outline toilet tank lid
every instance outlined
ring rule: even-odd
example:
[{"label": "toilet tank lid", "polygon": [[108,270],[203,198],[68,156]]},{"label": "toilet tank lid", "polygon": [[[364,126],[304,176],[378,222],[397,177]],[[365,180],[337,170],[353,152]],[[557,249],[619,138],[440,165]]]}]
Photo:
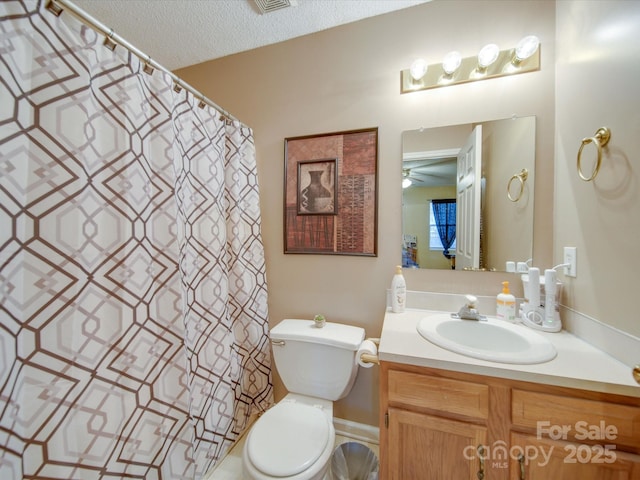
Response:
[{"label": "toilet tank lid", "polygon": [[364,328],[330,322],[326,322],[323,328],[317,328],[314,321],[310,320],[296,319],[285,319],[270,330],[270,337],[274,340],[293,340],[328,345],[340,348],[356,351],[364,339],[365,333]]}]

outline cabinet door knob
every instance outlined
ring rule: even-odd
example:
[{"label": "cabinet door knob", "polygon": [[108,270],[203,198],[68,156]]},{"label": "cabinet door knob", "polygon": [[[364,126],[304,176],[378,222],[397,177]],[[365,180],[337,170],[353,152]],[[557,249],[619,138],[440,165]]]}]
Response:
[{"label": "cabinet door knob", "polygon": [[633,374],[633,376],[636,382],[640,384],[640,364],[639,364],[634,367],[632,372]]}]

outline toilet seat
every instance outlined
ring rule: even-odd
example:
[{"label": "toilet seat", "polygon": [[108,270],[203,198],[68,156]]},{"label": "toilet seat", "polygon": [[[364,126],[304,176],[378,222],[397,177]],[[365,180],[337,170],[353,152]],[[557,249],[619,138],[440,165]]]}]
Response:
[{"label": "toilet seat", "polygon": [[294,402],[281,402],[270,409],[254,424],[247,439],[247,451],[248,457],[253,466],[265,475],[273,477],[288,477],[296,475],[310,468],[326,450],[328,443],[333,441],[330,419],[321,408]]}]

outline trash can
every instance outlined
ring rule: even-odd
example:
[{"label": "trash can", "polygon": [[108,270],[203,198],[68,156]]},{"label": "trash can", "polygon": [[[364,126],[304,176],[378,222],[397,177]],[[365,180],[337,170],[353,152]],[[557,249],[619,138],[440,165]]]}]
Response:
[{"label": "trash can", "polygon": [[376,454],[364,444],[357,442],[347,442],[338,446],[332,455],[330,470],[330,476],[331,480],[378,480],[378,475],[379,463]]}]

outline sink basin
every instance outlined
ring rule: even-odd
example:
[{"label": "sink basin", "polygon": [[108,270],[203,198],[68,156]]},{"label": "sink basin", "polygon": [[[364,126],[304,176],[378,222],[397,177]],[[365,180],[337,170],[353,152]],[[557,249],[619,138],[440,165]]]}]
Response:
[{"label": "sink basin", "polygon": [[514,324],[493,318],[488,318],[478,321],[452,318],[450,314],[432,314],[418,321],[417,330],[421,336],[432,343],[448,350],[474,358],[502,363],[521,364],[529,364],[542,363],[553,359],[557,353],[553,344],[546,338],[522,325]]}]

